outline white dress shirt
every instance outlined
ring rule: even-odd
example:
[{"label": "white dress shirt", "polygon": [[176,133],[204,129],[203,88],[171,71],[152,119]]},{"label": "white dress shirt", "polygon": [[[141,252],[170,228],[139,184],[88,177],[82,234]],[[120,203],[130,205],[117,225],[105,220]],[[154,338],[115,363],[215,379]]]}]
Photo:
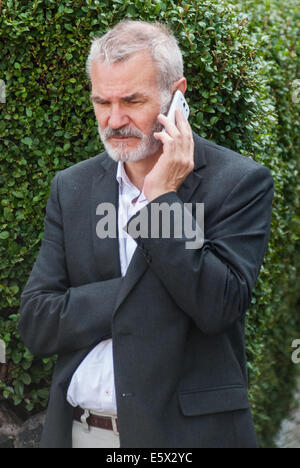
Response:
[{"label": "white dress shirt", "polygon": [[[114,415],[118,414],[117,413],[114,376],[113,359],[112,338],[99,343],[86,357],[79,366],[75,372],[70,383],[67,394],[67,400],[71,405],[75,407],[79,405],[83,408]],[[136,241],[128,234],[123,229],[129,219],[138,211],[148,203],[143,191],[141,192],[137,187],[132,184],[127,175],[123,163],[119,161],[118,165],[116,178],[119,184],[119,197],[118,226],[120,263],[122,276],[125,276],[127,270],[137,245]],[[101,300],[99,300],[99,310],[101,307]]]}]

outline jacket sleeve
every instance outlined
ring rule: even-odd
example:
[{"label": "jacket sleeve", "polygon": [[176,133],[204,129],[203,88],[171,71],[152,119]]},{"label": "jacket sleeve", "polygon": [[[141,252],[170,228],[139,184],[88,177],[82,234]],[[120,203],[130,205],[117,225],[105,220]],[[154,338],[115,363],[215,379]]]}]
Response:
[{"label": "jacket sleeve", "polygon": [[[150,228],[146,235],[135,236],[136,240],[152,270],[156,273],[175,302],[184,312],[189,315],[204,334],[217,334],[222,332],[236,321],[240,319],[250,305],[252,292],[264,257],[269,238],[272,211],[273,187],[273,179],[269,170],[262,165],[244,175],[238,183],[225,197],[217,214],[206,231],[204,225],[204,241],[199,249],[186,249],[186,242],[191,241],[186,236],[165,238],[161,236],[151,238]],[[130,234],[135,217],[146,209],[151,220],[151,205],[166,203],[170,206],[174,203],[181,204],[184,213],[186,208],[176,192],[169,192],[153,200],[129,220],[125,230]]]},{"label": "jacket sleeve", "polygon": [[106,337],[111,336],[111,317],[118,292],[123,278],[117,278],[105,281],[91,283],[76,287],[70,287],[65,257],[62,216],[58,196],[58,173],[52,181],[50,194],[46,209],[44,236],[39,253],[28,281],[21,295],[21,311],[18,326],[19,332],[25,344],[33,354],[42,357],[66,353],[90,346],[99,342]]}]

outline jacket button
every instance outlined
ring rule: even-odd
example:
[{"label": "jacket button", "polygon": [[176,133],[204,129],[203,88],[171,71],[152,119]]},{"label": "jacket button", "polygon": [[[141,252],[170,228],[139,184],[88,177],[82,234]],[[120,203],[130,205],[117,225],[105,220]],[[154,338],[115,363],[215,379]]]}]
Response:
[{"label": "jacket button", "polygon": [[120,395],[124,398],[126,398],[134,396],[134,394],[132,393],[123,393]]}]

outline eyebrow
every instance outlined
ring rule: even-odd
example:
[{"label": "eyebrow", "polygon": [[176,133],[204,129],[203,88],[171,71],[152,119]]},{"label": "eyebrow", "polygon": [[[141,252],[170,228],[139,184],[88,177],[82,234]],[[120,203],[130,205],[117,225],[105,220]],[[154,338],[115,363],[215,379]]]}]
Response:
[{"label": "eyebrow", "polygon": [[[120,99],[125,102],[130,102],[137,99],[147,100],[149,98],[145,94],[137,92],[123,97]],[[91,100],[96,101],[101,101],[106,102],[109,101],[105,99],[98,95],[91,95]]]}]

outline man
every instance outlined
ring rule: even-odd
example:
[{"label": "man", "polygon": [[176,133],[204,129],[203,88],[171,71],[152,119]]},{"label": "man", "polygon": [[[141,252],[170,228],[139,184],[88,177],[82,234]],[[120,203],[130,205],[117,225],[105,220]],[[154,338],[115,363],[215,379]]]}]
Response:
[{"label": "man", "polygon": [[[86,447],[241,448],[258,447],[248,399],[244,335],[245,315],[269,239],[273,192],[273,179],[268,169],[251,159],[209,142],[193,133],[187,120],[177,111],[175,125],[164,115],[176,90],[186,91],[181,54],[175,39],[163,26],[125,20],[93,43],[86,66],[93,88],[91,96],[100,133],[107,152],[61,171],[54,177],[46,210],[44,239],[32,272],[21,298],[20,334],[31,352],[42,357],[58,354],[41,447]],[[186,248],[187,236],[162,236],[165,219],[163,215],[156,235],[138,233],[136,221],[152,215],[152,208],[179,206],[183,215],[188,215],[187,204],[204,203],[205,221],[204,240],[198,248]],[[103,236],[100,214],[104,214],[103,207],[116,206],[117,236]],[[169,219],[173,235],[176,227],[175,217]]]}]

